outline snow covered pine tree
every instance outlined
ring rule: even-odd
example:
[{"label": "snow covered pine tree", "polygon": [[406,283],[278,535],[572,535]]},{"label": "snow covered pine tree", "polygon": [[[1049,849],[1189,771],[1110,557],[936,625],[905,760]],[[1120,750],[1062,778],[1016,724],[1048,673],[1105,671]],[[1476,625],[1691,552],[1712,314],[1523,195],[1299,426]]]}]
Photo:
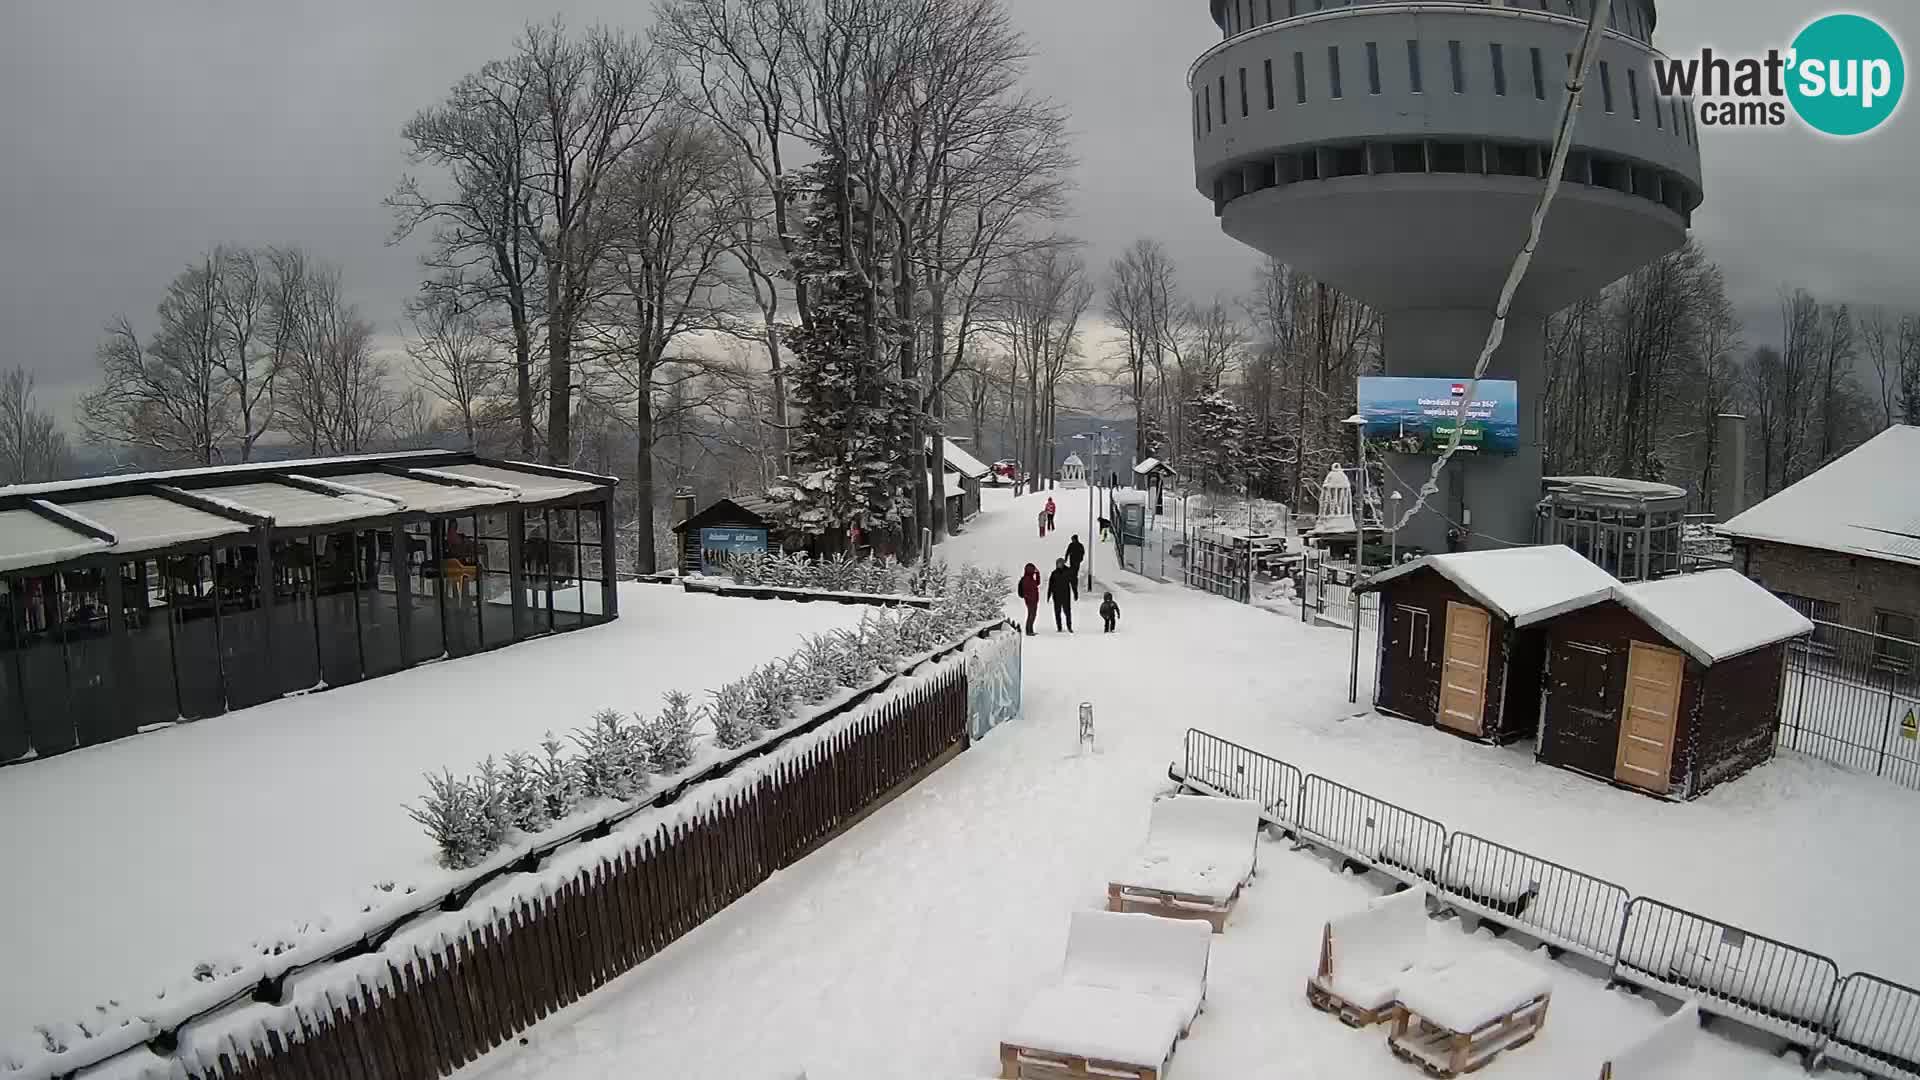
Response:
[{"label": "snow covered pine tree", "polygon": [[794,524],[830,551],[846,543],[849,527],[859,525],[868,535],[893,531],[912,514],[910,433],[915,394],[901,379],[896,354],[900,331],[880,297],[879,269],[893,258],[888,230],[874,227],[874,207],[845,158],[829,153],[800,172],[792,189],[799,224],[789,276],[795,283],[802,320],[786,334],[793,355],[786,373],[791,401],[800,415],[791,438],[792,473],[785,485]]}]

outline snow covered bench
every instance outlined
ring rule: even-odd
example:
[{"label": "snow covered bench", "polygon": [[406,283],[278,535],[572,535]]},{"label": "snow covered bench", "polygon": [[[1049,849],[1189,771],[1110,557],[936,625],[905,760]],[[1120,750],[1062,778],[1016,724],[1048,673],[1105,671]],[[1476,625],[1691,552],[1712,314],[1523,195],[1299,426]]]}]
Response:
[{"label": "snow covered bench", "polygon": [[1125,913],[1083,911],[1073,914],[1061,979],[1032,1000],[1001,1044],[1002,1077],[1124,1077],[1139,1080],[1159,1080],[1179,1038],[1187,1031],[1203,1005],[1212,933],[1204,923]]},{"label": "snow covered bench", "polygon": [[1153,805],[1146,845],[1108,886],[1108,910],[1206,921],[1215,932],[1221,932],[1243,886],[1253,874],[1261,815],[1260,804],[1250,800],[1184,795],[1161,799]]},{"label": "snow covered bench", "polygon": [[1426,892],[1423,888],[1411,888],[1371,901],[1366,908],[1325,923],[1318,968],[1305,987],[1308,1000],[1316,1009],[1334,1014],[1351,1027],[1365,1027],[1382,1021],[1397,998],[1401,981],[1424,963],[1428,954]]},{"label": "snow covered bench", "polygon": [[1491,948],[1436,969],[1411,973],[1401,981],[1387,1045],[1395,1055],[1438,1077],[1453,1077],[1480,1069],[1503,1051],[1529,1043],[1545,1023],[1552,985],[1546,972]]},{"label": "snow covered bench", "polygon": [[1692,1061],[1700,1021],[1697,1002],[1689,1001],[1678,1011],[1661,1022],[1650,1032],[1601,1065],[1599,1080],[1688,1080],[1693,1076]]}]

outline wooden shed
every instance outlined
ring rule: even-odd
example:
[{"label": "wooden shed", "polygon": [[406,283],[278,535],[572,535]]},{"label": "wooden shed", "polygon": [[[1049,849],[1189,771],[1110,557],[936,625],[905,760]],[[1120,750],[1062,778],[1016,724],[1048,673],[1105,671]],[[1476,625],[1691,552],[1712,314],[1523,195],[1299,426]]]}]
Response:
[{"label": "wooden shed", "polygon": [[1537,755],[1541,761],[1672,799],[1691,799],[1771,758],[1774,750],[1788,641],[1812,632],[1813,624],[1766,590],[1733,570],[1722,569],[1617,587],[1610,599],[1552,618],[1544,626],[1548,641],[1546,685]]},{"label": "wooden shed", "polygon": [[733,498],[719,498],[672,528],[678,537],[679,556],[678,568],[681,573],[720,574],[727,555],[737,552],[778,550],[778,507],[769,500],[742,496]]},{"label": "wooden shed", "polygon": [[1564,546],[1542,546],[1426,556],[1373,577],[1359,588],[1381,594],[1374,706],[1381,711],[1488,743],[1503,743],[1533,736],[1538,726],[1540,681],[1545,645],[1541,622],[1607,599],[1619,583],[1604,571]]}]

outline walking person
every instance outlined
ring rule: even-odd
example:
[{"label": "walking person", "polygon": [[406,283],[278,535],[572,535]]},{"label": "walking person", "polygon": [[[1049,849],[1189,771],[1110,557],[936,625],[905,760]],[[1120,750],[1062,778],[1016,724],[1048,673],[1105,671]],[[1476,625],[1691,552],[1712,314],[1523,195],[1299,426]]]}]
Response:
[{"label": "walking person", "polygon": [[1056,566],[1049,578],[1047,594],[1052,603],[1056,625],[1056,632],[1073,633],[1072,620],[1072,605],[1074,594],[1071,574],[1066,565],[1066,559],[1056,559]]},{"label": "walking person", "polygon": [[1046,532],[1051,532],[1055,527],[1056,503],[1050,495],[1045,505]]},{"label": "walking person", "polygon": [[1106,592],[1099,611],[1103,621],[1105,634],[1114,632],[1120,612],[1111,592]]},{"label": "walking person", "polygon": [[1071,536],[1071,541],[1066,551],[1066,559],[1072,575],[1074,598],[1078,599],[1078,585],[1080,569],[1085,559],[1086,551],[1077,534]]},{"label": "walking person", "polygon": [[1043,509],[1038,512],[1037,517],[1038,532],[1040,537],[1044,538],[1047,534],[1049,523],[1048,513]]},{"label": "walking person", "polygon": [[1025,629],[1027,636],[1035,636],[1035,623],[1041,588],[1040,573],[1036,565],[1032,563],[1027,563],[1018,588],[1018,594],[1025,603],[1027,615]]}]

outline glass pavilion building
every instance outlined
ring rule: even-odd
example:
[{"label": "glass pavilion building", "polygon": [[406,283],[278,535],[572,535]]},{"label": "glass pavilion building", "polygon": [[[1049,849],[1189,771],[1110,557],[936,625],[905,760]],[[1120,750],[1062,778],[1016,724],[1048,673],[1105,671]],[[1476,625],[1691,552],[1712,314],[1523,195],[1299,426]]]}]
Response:
[{"label": "glass pavilion building", "polygon": [[153,726],[194,719],[610,620],[617,614],[609,506],[615,479],[558,468],[484,460],[471,454],[425,451],[381,456],[263,463],[0,488],[0,763],[47,755],[128,736]]}]

